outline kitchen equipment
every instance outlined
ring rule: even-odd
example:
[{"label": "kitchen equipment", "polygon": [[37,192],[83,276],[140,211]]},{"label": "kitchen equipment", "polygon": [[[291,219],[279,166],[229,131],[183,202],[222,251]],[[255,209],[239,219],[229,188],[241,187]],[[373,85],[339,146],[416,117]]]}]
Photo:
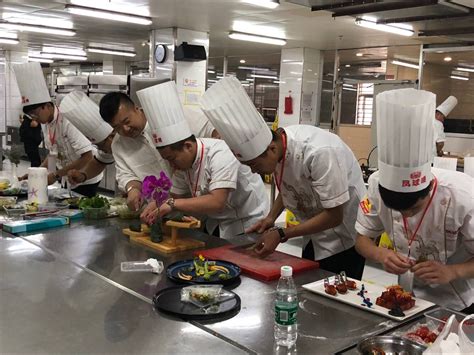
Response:
[{"label": "kitchen equipment", "polygon": [[243,273],[260,280],[269,281],[279,279],[281,266],[287,265],[293,267],[293,275],[301,272],[318,268],[320,266],[317,262],[296,257],[276,251],[264,259],[259,258],[252,249],[253,244],[239,246],[231,245],[205,250],[201,250],[195,254],[201,254],[206,258],[212,260],[225,260],[233,263],[237,265],[241,268]]},{"label": "kitchen equipment", "polygon": [[195,272],[188,272],[188,270],[193,264],[193,259],[188,260],[184,260],[176,262],[168,266],[166,273],[168,278],[174,281],[179,283],[204,284],[217,284],[228,285],[234,283],[240,275],[242,269],[237,265],[228,261],[218,260],[211,260],[216,262],[215,265],[224,267],[229,270],[229,278],[225,280],[220,280],[217,274],[209,279],[211,280],[206,280],[202,277],[195,278],[189,281],[183,279],[179,277],[178,273],[183,272],[189,275],[195,276]]},{"label": "kitchen equipment", "polygon": [[[349,278],[346,279],[355,281],[358,286],[356,290],[350,290],[345,294],[336,293],[335,297],[325,292],[324,281],[326,280],[321,280],[303,285],[303,288],[309,291],[334,300],[340,302],[356,307],[363,310],[381,315],[397,321],[402,321],[428,309],[436,305],[431,302],[419,298],[415,298],[415,305],[411,309],[403,311],[406,316],[398,317],[389,314],[390,309],[376,305],[376,300],[386,288],[377,284],[367,283],[357,280]],[[358,293],[361,289],[363,284],[365,289],[364,297],[369,300],[372,304],[370,308],[369,308]],[[330,284],[334,284],[335,276],[328,278]]]},{"label": "kitchen equipment", "polygon": [[401,337],[389,336],[372,336],[374,337],[369,337],[363,340],[358,344],[357,349],[359,353],[365,355],[400,354],[421,355],[425,349],[427,348],[423,346],[407,339]]}]

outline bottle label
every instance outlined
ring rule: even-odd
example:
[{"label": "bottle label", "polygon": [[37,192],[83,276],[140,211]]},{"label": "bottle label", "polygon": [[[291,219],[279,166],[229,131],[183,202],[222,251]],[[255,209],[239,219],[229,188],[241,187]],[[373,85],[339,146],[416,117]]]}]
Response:
[{"label": "bottle label", "polygon": [[297,308],[298,308],[297,303],[292,303],[277,301],[275,305],[275,322],[280,325],[291,325],[296,324],[296,320]]}]

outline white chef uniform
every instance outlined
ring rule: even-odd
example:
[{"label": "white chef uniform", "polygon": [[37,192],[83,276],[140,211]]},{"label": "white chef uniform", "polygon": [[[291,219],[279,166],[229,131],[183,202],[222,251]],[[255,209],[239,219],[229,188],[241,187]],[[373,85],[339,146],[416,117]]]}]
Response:
[{"label": "white chef uniform", "polygon": [[[474,256],[474,179],[464,174],[430,167],[432,127],[432,115],[435,104],[435,94],[409,89],[402,89],[379,94],[377,98],[377,121],[379,149],[379,171],[370,177],[367,199],[360,203],[356,230],[361,234],[374,239],[384,231],[388,233],[397,252],[418,261],[433,260],[448,264],[465,262]],[[415,230],[419,223],[423,212],[407,219],[409,234],[405,230],[402,214],[386,207],[380,197],[379,184],[392,191],[401,192],[413,192],[420,191],[427,187],[433,178],[437,178],[437,188],[432,190],[433,199],[410,247],[411,232]],[[474,280],[456,280],[446,285],[428,285],[414,278],[414,291],[416,296],[454,309],[462,309],[474,303]]]},{"label": "white chef uniform", "polygon": [[[433,153],[433,157],[437,156],[437,152],[436,143],[444,143],[446,140],[446,136],[444,130],[444,126],[442,122],[434,118],[433,125]],[[454,96],[449,96],[445,101],[436,108],[436,110],[443,114],[446,118],[450,113],[454,109],[458,102]]]},{"label": "white chef uniform", "polygon": [[[68,120],[83,134],[94,144],[98,144],[105,140],[113,131],[113,128],[101,118],[98,105],[93,101],[84,93],[80,91],[73,91],[64,97],[60,105],[60,110],[64,117]],[[103,164],[110,164],[114,163],[113,155],[98,149],[94,158]]]},{"label": "white chef uniform", "polygon": [[[192,168],[187,171],[176,171],[172,177],[173,186],[171,192],[180,195],[186,195],[199,196],[207,194],[213,190],[223,188],[232,190],[229,194],[224,210],[219,213],[209,215],[206,224],[210,233],[219,225],[221,237],[231,237],[239,234],[268,214],[269,206],[262,180],[258,175],[252,174],[249,168],[240,164],[223,140],[204,139],[197,139],[197,153]],[[169,82],[136,92],[152,127],[154,144],[158,147],[173,144],[189,137],[192,133],[184,114],[174,82]]]},{"label": "white chef uniform", "polygon": [[[305,245],[311,238],[313,242],[315,259],[320,260],[348,249],[354,246],[356,233],[354,227],[357,211],[357,205],[366,192],[360,168],[353,154],[339,137],[313,126],[301,125],[286,127],[287,147],[284,162],[284,168],[282,168],[283,158],[276,168],[276,181],[281,181],[280,188],[284,206],[293,212],[300,221],[306,221],[328,208],[333,208],[344,204],[344,219],[341,225],[318,234],[305,236]],[[203,110],[240,161],[248,161],[256,158],[266,150],[272,139],[271,132],[236,78],[223,78],[204,94],[202,101]]]}]

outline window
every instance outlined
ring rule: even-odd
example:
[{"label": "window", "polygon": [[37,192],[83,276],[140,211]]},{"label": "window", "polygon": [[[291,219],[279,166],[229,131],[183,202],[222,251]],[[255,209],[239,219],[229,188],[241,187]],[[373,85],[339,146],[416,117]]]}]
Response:
[{"label": "window", "polygon": [[356,124],[361,125],[371,125],[372,119],[373,106],[373,102],[374,84],[372,83],[359,83],[358,86],[357,95],[356,118]]}]

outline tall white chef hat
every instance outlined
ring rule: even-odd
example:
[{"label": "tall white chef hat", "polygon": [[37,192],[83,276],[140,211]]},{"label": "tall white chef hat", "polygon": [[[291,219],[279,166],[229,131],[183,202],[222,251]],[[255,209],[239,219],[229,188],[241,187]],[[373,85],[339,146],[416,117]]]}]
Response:
[{"label": "tall white chef hat", "polygon": [[458,102],[457,98],[454,96],[449,96],[445,101],[436,108],[436,110],[440,112],[446,117],[450,114],[450,112],[454,109]]},{"label": "tall white chef hat", "polygon": [[180,141],[190,137],[192,133],[185,119],[182,105],[180,101],[176,85],[174,81],[170,81],[165,83],[157,85],[138,91],[137,95],[152,130],[152,134],[155,146],[160,147],[166,146]]},{"label": "tall white chef hat", "polygon": [[433,136],[433,113],[435,112],[436,100],[435,94],[426,91],[411,89],[401,89],[383,92],[376,96],[377,139],[378,145],[378,157],[380,184],[387,189],[398,192],[414,192],[422,190],[428,186],[432,178],[431,167]]},{"label": "tall white chef hat", "polygon": [[51,102],[51,98],[43,74],[40,63],[36,62],[29,62],[31,63],[14,64],[13,68],[22,99],[22,103],[23,107],[42,103]]},{"label": "tall white chef hat", "polygon": [[239,81],[233,77],[225,77],[216,83],[206,91],[202,98],[201,102],[203,111],[219,133],[240,161],[248,161],[256,158],[266,150],[272,139],[271,131],[255,107]]},{"label": "tall white chef hat", "polygon": [[88,97],[84,92],[78,91],[73,91],[64,97],[60,105],[60,110],[64,117],[67,119],[93,143],[99,143],[103,141],[112,133],[113,129],[108,123],[104,121],[100,115],[99,106]]}]

